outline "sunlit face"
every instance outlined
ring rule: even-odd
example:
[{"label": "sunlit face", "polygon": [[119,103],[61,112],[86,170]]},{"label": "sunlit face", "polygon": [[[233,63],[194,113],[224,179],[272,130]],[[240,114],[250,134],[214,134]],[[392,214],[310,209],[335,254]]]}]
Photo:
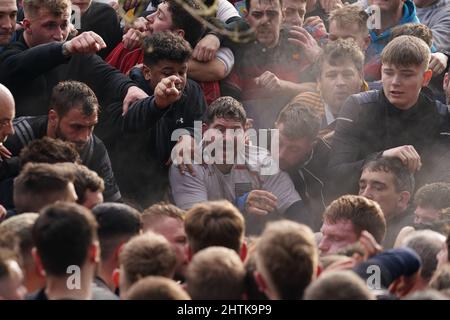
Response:
[{"label": "sunlit face", "polygon": [[302,26],[304,21],[306,10],[306,1],[302,0],[283,0],[283,9],[284,15],[283,24],[288,27],[293,26]]},{"label": "sunlit face", "polygon": [[354,243],[358,240],[359,236],[357,235],[353,224],[350,220],[346,220],[342,219],[337,221],[333,224],[325,220],[320,230],[323,236],[319,244],[320,255],[325,255],[334,254],[345,247]]},{"label": "sunlit face", "polygon": [[18,9],[15,0],[2,0],[0,3],[0,46],[4,46],[9,43],[14,32],[16,27],[16,18]]},{"label": "sunlit face", "polygon": [[277,123],[276,127],[279,131],[279,165],[282,170],[286,170],[297,167],[306,161],[310,155],[312,151],[313,147],[314,139],[307,137],[296,139],[290,139],[283,134],[284,123]]},{"label": "sunlit face", "polygon": [[260,43],[268,47],[273,47],[277,45],[279,38],[281,25],[283,18],[283,13],[278,0],[251,0],[249,12],[246,18],[250,26],[254,29],[256,38]]},{"label": "sunlit face", "polygon": [[7,264],[9,271],[9,276],[5,276],[0,279],[0,300],[24,300],[27,290],[23,283],[24,283],[24,276],[22,271],[17,262],[13,260],[8,260],[6,264]]},{"label": "sunlit face", "polygon": [[328,61],[324,61],[318,84],[320,89],[321,95],[326,104],[331,108],[332,112],[336,117],[345,101],[349,96],[360,92],[363,82],[362,73],[358,70],[353,62],[348,60],[342,60],[334,63],[337,65],[330,65]]},{"label": "sunlit face", "polygon": [[154,33],[169,30],[171,30],[173,26],[172,15],[169,9],[169,5],[167,2],[163,2],[158,5],[157,11],[147,16],[146,18],[148,21],[147,32],[148,37]]},{"label": "sunlit face", "polygon": [[11,96],[1,93],[0,100],[0,144],[6,141],[7,137],[14,134],[13,122],[12,122],[15,116],[15,109],[14,102]]},{"label": "sunlit face", "polygon": [[184,279],[188,261],[186,253],[187,239],[184,227],[184,222],[178,219],[170,217],[162,217],[156,221],[152,221],[152,224],[146,224],[144,220],[144,232],[150,230],[158,234],[163,235],[167,239],[174,249],[176,254],[177,259],[177,263],[175,271],[175,275],[183,277]]},{"label": "sunlit face", "polygon": [[81,14],[83,14],[87,11],[90,6],[92,2],[92,0],[71,0],[72,6],[72,7],[77,6],[80,8]]},{"label": "sunlit face", "polygon": [[423,87],[428,85],[430,79],[427,76],[423,65],[398,66],[387,64],[382,64],[382,81],[384,93],[391,104],[402,110],[406,110],[414,106],[417,101],[420,92]]},{"label": "sunlit face", "polygon": [[388,219],[400,211],[405,209],[401,194],[396,188],[395,185],[394,177],[391,173],[383,171],[374,171],[364,170],[359,181],[359,195],[375,201],[379,204],[387,220]]},{"label": "sunlit face", "polygon": [[66,40],[69,34],[70,17],[71,13],[71,8],[69,7],[64,13],[59,16],[55,16],[47,9],[43,8],[39,9],[36,16],[24,19],[24,24],[25,30],[27,37],[27,42],[30,47],[53,42],[62,42]]},{"label": "sunlit face", "polygon": [[370,43],[370,37],[368,31],[364,32],[360,29],[358,25],[355,24],[351,25],[345,25],[339,24],[334,20],[332,20],[329,25],[329,40],[334,41],[338,39],[353,39],[364,53],[368,47]]},{"label": "sunlit face", "polygon": [[176,62],[163,59],[165,60],[160,60],[157,64],[149,66],[144,66],[143,72],[145,78],[153,90],[162,79],[173,75],[177,76],[180,81],[176,86],[179,91],[181,95],[186,85],[187,79],[187,74],[188,66],[187,62],[183,63]]},{"label": "sunlit face", "polygon": [[55,138],[74,143],[76,147],[79,152],[82,150],[91,137],[95,126],[97,124],[98,120],[97,112],[94,112],[89,116],[84,115],[82,109],[74,107],[76,108],[71,108],[67,114],[61,117],[55,115]]},{"label": "sunlit face", "polygon": [[440,210],[432,208],[433,207],[427,207],[417,206],[415,213],[414,223],[417,224],[429,224],[435,222],[440,219]]}]

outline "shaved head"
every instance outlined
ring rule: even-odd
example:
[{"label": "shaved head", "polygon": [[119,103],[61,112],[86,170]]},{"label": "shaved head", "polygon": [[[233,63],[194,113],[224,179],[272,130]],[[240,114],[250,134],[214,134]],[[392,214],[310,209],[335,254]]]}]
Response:
[{"label": "shaved head", "polygon": [[1,84],[0,85],[0,144],[7,140],[7,136],[14,134],[14,130],[13,128],[12,121],[15,116],[15,106],[14,99],[11,93],[8,88]]}]

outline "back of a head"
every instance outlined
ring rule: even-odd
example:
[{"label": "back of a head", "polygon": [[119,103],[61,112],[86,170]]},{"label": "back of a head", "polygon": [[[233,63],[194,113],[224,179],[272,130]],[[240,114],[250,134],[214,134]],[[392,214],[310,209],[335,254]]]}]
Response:
[{"label": "back of a head", "polygon": [[320,277],[311,284],[305,291],[304,299],[307,300],[375,300],[375,297],[368,288],[365,282],[352,271],[348,270],[341,270],[337,271],[328,271],[320,275]]},{"label": "back of a head", "polygon": [[34,224],[32,234],[34,243],[47,275],[58,276],[66,276],[68,267],[74,265],[79,266],[83,266],[88,256],[88,250],[97,238],[97,224],[93,215],[89,210],[77,204],[71,203],[58,202],[58,203],[48,206],[42,210],[39,217]]},{"label": "back of a head", "polygon": [[273,284],[274,288],[280,299],[301,299],[304,291],[314,278],[317,270],[318,262],[318,251],[314,235],[309,227],[287,220],[268,223],[257,243],[256,252],[256,260],[257,270],[265,277],[268,282]]},{"label": "back of a head", "polygon": [[68,162],[79,163],[81,162],[80,157],[75,147],[72,143],[58,139],[54,139],[49,137],[43,137],[43,138],[34,140],[24,147],[20,153],[21,164],[24,165],[29,162],[38,163],[51,163]]},{"label": "back of a head", "polygon": [[121,243],[125,242],[130,238],[136,235],[140,232],[142,226],[140,214],[137,210],[125,204],[117,203],[102,203],[93,208],[92,211],[98,224],[98,233],[101,250],[101,257],[102,261],[107,260],[114,252]]},{"label": "back of a head", "polygon": [[449,298],[444,294],[436,290],[431,289],[428,289],[424,290],[415,292],[403,299],[404,300],[449,300]]},{"label": "back of a head", "polygon": [[431,208],[439,210],[444,209],[450,207],[450,183],[440,182],[434,182],[436,183],[427,184],[418,189],[414,197],[414,201],[415,205],[424,208]]},{"label": "back of a head", "polygon": [[320,116],[310,108],[298,103],[293,102],[284,107],[280,112],[276,121],[277,125],[283,124],[283,130],[280,132],[289,139],[299,139],[307,137],[312,140],[316,138],[319,132],[321,121]]},{"label": "back of a head", "polygon": [[[74,184],[75,188],[78,198],[77,203],[84,205],[87,202],[89,202],[87,198],[87,192],[89,191],[94,192],[98,192],[102,193],[104,191],[105,187],[103,179],[94,171],[83,165],[79,164],[76,167]],[[102,203],[103,198],[99,199]],[[95,206],[95,204],[91,204],[91,206]]]},{"label": "back of a head", "polygon": [[448,263],[443,265],[440,269],[436,271],[432,278],[430,282],[430,287],[437,290],[441,291],[450,289],[450,263],[449,265]]},{"label": "back of a head", "polygon": [[434,231],[428,230],[419,230],[421,231],[416,231],[406,237],[403,242],[404,245],[414,250],[421,258],[422,262],[421,276],[424,280],[429,281],[433,275],[437,267],[438,262],[436,257],[445,242],[446,238],[441,234]]},{"label": "back of a head", "polygon": [[99,105],[96,95],[89,86],[81,82],[71,80],[69,81],[63,81],[57,84],[53,89],[50,102],[50,109],[55,110],[59,117],[63,117],[71,110],[75,108],[81,108],[82,114],[85,116],[90,116],[95,113],[98,113]]},{"label": "back of a head", "polygon": [[229,201],[223,200],[221,201],[211,201],[200,203],[194,206],[186,213],[185,220],[185,229],[189,244],[193,254],[205,248],[212,246],[221,246],[232,249],[239,254],[243,240],[245,229],[245,223],[242,215],[237,208],[232,205]]},{"label": "back of a head", "polygon": [[431,29],[427,26],[423,24],[419,23],[405,23],[407,24],[396,25],[392,30],[391,36],[391,40],[397,37],[404,35],[413,36],[423,40],[431,49],[433,41],[433,35]]},{"label": "back of a head", "polygon": [[384,238],[386,231],[386,221],[380,206],[375,202],[364,197],[352,195],[345,195],[333,201],[326,209],[323,216],[324,220],[329,223],[334,224],[341,220],[348,220],[352,222],[356,234],[359,235],[364,230],[368,231],[375,239],[380,244]]},{"label": "back of a head", "polygon": [[[173,26],[172,29],[180,29],[184,30],[184,36],[193,49],[201,38],[205,30],[205,27],[202,22],[198,21],[197,18],[185,9],[187,7],[191,10],[199,10],[200,8],[199,2],[196,0],[185,0],[181,3],[175,0],[168,0],[169,8],[172,15],[172,22]],[[198,12],[195,13],[198,15]]]},{"label": "back of a head", "polygon": [[37,212],[45,206],[53,203],[57,201],[75,201],[76,199],[72,184],[74,180],[74,171],[70,170],[66,167],[53,164],[40,163],[36,164],[32,163],[27,163],[24,167],[19,175],[14,179],[14,189],[13,194],[15,207],[18,213],[27,212]]},{"label": "back of a head", "polygon": [[138,281],[129,288],[124,297],[125,300],[188,300],[192,299],[189,296],[178,283],[171,279],[159,276],[148,276]]},{"label": "back of a head", "polygon": [[222,247],[209,247],[197,253],[188,266],[186,278],[187,290],[193,300],[238,300],[242,299],[245,287],[245,268],[237,253],[230,249]]},{"label": "back of a head", "polygon": [[337,8],[331,11],[328,19],[330,23],[334,21],[338,27],[345,27],[357,25],[359,30],[365,33],[369,33],[367,21],[368,21],[369,16],[365,10],[361,7],[357,5],[347,5]]},{"label": "back of a head", "polygon": [[119,261],[123,273],[123,280],[121,283],[121,290],[125,289],[124,292],[133,284],[143,277],[150,276],[163,276],[168,278],[172,278],[174,274],[176,263],[176,256],[172,247],[164,237],[151,232],[147,232],[144,234],[136,236],[124,245],[119,255]]},{"label": "back of a head", "polygon": [[167,60],[178,63],[184,63],[188,61],[192,53],[192,49],[188,42],[178,35],[168,31],[163,32],[158,32],[149,37],[144,39],[143,47],[144,49],[144,64],[147,66],[155,65],[162,60]]},{"label": "back of a head", "polygon": [[414,36],[403,35],[393,39],[393,40],[386,45],[381,54],[381,60],[383,64],[399,67],[404,66],[423,66],[423,71],[428,69],[431,54],[429,46],[421,39]]},{"label": "back of a head", "polygon": [[14,216],[4,221],[0,225],[0,234],[5,232],[8,230],[15,234],[19,240],[19,244],[22,260],[24,264],[32,263],[32,259],[31,252],[33,246],[32,233],[33,226],[39,216],[37,213],[25,213],[18,215]]}]

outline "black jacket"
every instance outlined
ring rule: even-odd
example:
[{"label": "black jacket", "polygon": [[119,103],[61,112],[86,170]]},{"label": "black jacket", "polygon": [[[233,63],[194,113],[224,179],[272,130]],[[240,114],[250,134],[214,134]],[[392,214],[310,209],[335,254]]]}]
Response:
[{"label": "black jacket", "polygon": [[[104,180],[105,186],[104,197],[105,201],[120,201],[121,195],[115,180],[107,150],[101,140],[93,134],[84,149],[80,154],[82,163],[90,169],[96,172]],[[15,134],[9,138],[4,144],[12,154],[14,158],[18,156],[23,148],[33,140],[43,138],[47,133],[47,124],[48,120],[47,116],[40,116],[38,117],[26,117],[16,118],[14,121]],[[18,166],[15,171],[16,176],[20,171]]]},{"label": "black jacket", "polygon": [[107,108],[111,103],[123,100],[129,87],[133,85],[130,79],[105,62],[97,55],[74,55],[68,58],[62,54],[62,43],[54,42],[29,48],[24,40],[23,33],[21,33],[18,41],[11,44],[0,54],[0,82],[10,89],[15,99],[16,105],[16,116],[46,115],[50,104],[50,98],[53,87],[61,81],[66,80],[75,80],[86,83],[94,92],[103,108]]},{"label": "black jacket", "polygon": [[384,150],[404,145],[413,145],[421,157],[423,166],[416,176],[417,187],[430,180],[430,175],[436,164],[444,165],[450,172],[450,161],[446,154],[450,146],[449,112],[447,107],[439,102],[432,101],[428,97],[421,93],[415,106],[405,111],[398,109],[389,102],[382,91],[369,91],[351,96],[344,105],[337,120],[336,128],[332,144],[332,150],[329,165],[329,175],[333,177],[335,188],[338,194],[357,193],[358,182],[364,162],[380,156]]}]

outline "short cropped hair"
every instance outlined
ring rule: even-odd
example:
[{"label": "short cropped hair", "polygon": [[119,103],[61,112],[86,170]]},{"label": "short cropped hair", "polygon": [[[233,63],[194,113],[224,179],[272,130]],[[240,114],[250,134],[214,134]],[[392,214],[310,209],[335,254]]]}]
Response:
[{"label": "short cropped hair", "polygon": [[294,300],[302,299],[304,291],[314,278],[318,264],[318,251],[314,235],[310,228],[292,221],[284,220],[268,223],[257,243],[256,250],[256,263],[257,269],[262,275],[266,277],[266,281],[273,284],[278,294],[280,299],[285,299]]},{"label": "short cropped hair", "polygon": [[209,247],[197,253],[189,264],[187,270],[186,278],[187,290],[193,300],[238,300],[242,299],[245,287],[245,280],[246,272],[243,264],[240,258],[236,252],[230,249],[222,247]]},{"label": "short cropped hair", "polygon": [[293,102],[290,103],[281,110],[276,121],[279,124],[283,124],[283,129],[281,133],[289,139],[293,139],[308,138],[313,140],[316,139],[320,129],[321,121],[320,115],[312,109],[299,103]]},{"label": "short cropped hair", "polygon": [[431,56],[431,52],[429,46],[421,39],[414,36],[403,35],[395,38],[386,45],[381,54],[381,60],[382,64],[387,64],[397,66],[423,66],[425,71],[428,69]]},{"label": "short cropped hair", "polygon": [[71,80],[69,81],[63,81],[54,87],[52,93],[50,101],[50,108],[56,111],[59,117],[63,117],[71,110],[75,108],[81,108],[83,116],[90,116],[95,113],[98,113],[99,109],[99,104],[95,93],[85,84],[81,82]]},{"label": "short cropped hair", "polygon": [[20,154],[21,164],[24,165],[29,162],[40,163],[56,163],[63,162],[82,163],[78,152],[74,144],[70,142],[51,138],[46,136],[40,139],[33,140],[21,150]]},{"label": "short cropped hair", "polygon": [[383,213],[378,203],[361,196],[351,195],[345,195],[333,201],[326,209],[323,215],[323,219],[328,223],[334,224],[341,220],[348,220],[352,222],[356,234],[360,235],[363,230],[368,231],[375,239],[379,243],[383,242],[386,232],[386,221]]},{"label": "short cropped hair", "polygon": [[392,30],[391,36],[391,40],[399,36],[403,35],[407,35],[416,37],[421,39],[426,42],[426,44],[431,48],[433,41],[433,35],[431,29],[427,26],[423,24],[419,23],[405,23],[407,24],[396,25]]},{"label": "short cropped hair", "polygon": [[142,212],[142,217],[144,230],[149,228],[155,223],[162,218],[166,217],[175,219],[181,222],[184,222],[185,211],[179,208],[172,204],[162,202],[154,204],[146,209]]},{"label": "short cropped hair", "polygon": [[28,17],[33,17],[37,16],[39,9],[43,8],[48,10],[51,14],[55,16],[59,16],[68,11],[69,8],[71,8],[71,0],[24,0],[23,3],[25,17],[30,18]]},{"label": "short cropped hair", "polygon": [[363,31],[363,32],[368,34],[369,32],[368,28],[367,23],[369,16],[364,9],[357,5],[346,5],[342,7],[332,10],[329,15],[329,23],[335,21],[338,27],[343,26],[343,27],[357,25],[359,30]]},{"label": "short cropped hair", "polygon": [[362,171],[376,172],[383,171],[387,173],[391,173],[393,175],[395,188],[397,192],[408,191],[411,195],[414,191],[415,185],[414,177],[398,158],[382,157],[368,162],[363,166]]},{"label": "short cropped hair", "polygon": [[336,271],[328,271],[324,273],[306,289],[304,297],[305,300],[375,300],[375,297],[369,289],[366,284],[357,274],[350,270],[340,270]]},{"label": "short cropped hair", "polygon": [[90,169],[83,165],[80,164],[76,166],[74,185],[78,198],[77,203],[82,204],[86,201],[86,191],[89,190],[93,192],[103,192],[105,188],[103,179],[94,171],[90,170]]},{"label": "short cropped hair", "polygon": [[82,266],[85,262],[88,256],[89,247],[97,240],[97,224],[93,215],[89,210],[79,205],[72,203],[59,202],[43,209],[40,214],[33,227],[32,234],[34,243],[43,265],[45,271],[48,275],[59,276],[66,276],[68,268],[70,265]]},{"label": "short cropped hair", "polygon": [[163,32],[158,32],[149,37],[144,39],[143,47],[144,49],[144,64],[147,66],[155,65],[162,60],[167,60],[178,63],[184,63],[188,61],[192,53],[192,49],[188,42],[178,35],[168,31]]},{"label": "short cropped hair", "polygon": [[232,205],[229,201],[224,200],[220,201],[210,201],[197,204],[190,209],[186,214],[185,219],[185,229],[188,241],[192,251],[194,253],[211,246],[221,246],[229,248],[235,251],[239,254],[243,241],[245,230],[245,223],[242,215],[237,208]]},{"label": "short cropped hair", "polygon": [[450,183],[438,182],[435,183],[427,184],[418,189],[414,197],[414,202],[416,206],[427,208],[433,208],[439,210],[444,209],[450,206]]},{"label": "short cropped hair", "polygon": [[174,280],[159,276],[149,276],[139,280],[129,288],[126,293],[124,299],[127,300],[192,300],[189,296],[181,286],[176,282]]},{"label": "short cropped hair", "polygon": [[242,104],[238,101],[232,97],[228,96],[224,96],[217,99],[207,108],[206,115],[206,123],[209,125],[214,122],[215,118],[222,118],[235,120],[240,122],[244,127],[246,122],[247,116]]},{"label": "short cropped hair", "polygon": [[126,243],[119,255],[119,262],[123,269],[125,282],[128,288],[129,287],[140,279],[147,276],[162,276],[172,278],[176,267],[176,255],[170,243],[162,236],[149,231],[144,234],[136,236]]}]

